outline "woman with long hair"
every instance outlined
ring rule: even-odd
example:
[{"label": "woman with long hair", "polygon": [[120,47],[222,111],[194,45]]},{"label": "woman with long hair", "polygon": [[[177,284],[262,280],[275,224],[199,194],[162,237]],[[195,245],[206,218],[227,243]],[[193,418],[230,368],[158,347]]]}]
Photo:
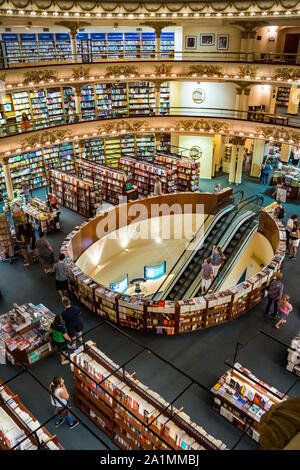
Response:
[{"label": "woman with long hair", "polygon": [[63,377],[54,377],[49,387],[51,394],[51,403],[55,408],[55,412],[58,413],[55,418],[55,426],[57,427],[61,425],[66,420],[68,424],[70,429],[74,428],[79,422],[76,418],[75,420],[68,409],[63,408],[68,405],[69,394],[65,386]]}]

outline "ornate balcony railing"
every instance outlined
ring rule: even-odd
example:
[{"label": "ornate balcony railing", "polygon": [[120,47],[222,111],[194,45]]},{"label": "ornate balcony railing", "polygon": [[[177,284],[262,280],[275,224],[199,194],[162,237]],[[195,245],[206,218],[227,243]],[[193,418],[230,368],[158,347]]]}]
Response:
[{"label": "ornate balcony railing", "polygon": [[65,117],[61,115],[54,115],[47,119],[38,119],[29,121],[26,128],[21,122],[12,124],[8,122],[1,127],[1,138],[18,134],[33,131],[82,122],[87,123],[91,121],[107,121],[111,119],[136,118],[146,118],[158,116],[186,117],[195,118],[195,117],[231,119],[245,121],[252,121],[256,123],[271,124],[293,128],[300,128],[300,116],[296,115],[286,115],[272,114],[261,111],[240,111],[231,109],[211,108],[170,107],[167,113],[160,108],[152,108],[146,113],[138,113],[128,109],[121,113],[120,111],[110,111],[110,115],[102,116],[100,111],[95,110],[93,115],[87,115],[86,113],[70,115]]},{"label": "ornate balcony railing", "polygon": [[119,52],[115,53],[109,52],[94,52],[62,53],[40,54],[25,55],[25,54],[10,56],[0,56],[0,69],[5,69],[31,67],[35,65],[53,64],[68,64],[74,65],[82,63],[113,63],[120,60],[128,62],[139,61],[159,60],[164,61],[182,61],[219,62],[234,62],[281,65],[300,65],[300,53],[293,54],[289,53],[245,52],[230,52],[226,51],[210,52],[188,51],[169,51],[164,50],[160,51],[140,51],[134,52],[135,57],[130,57],[130,51]]}]

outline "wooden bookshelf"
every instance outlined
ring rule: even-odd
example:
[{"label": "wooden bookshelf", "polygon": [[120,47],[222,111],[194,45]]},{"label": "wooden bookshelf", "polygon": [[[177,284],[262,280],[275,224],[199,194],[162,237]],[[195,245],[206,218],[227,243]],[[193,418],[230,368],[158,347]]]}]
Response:
[{"label": "wooden bookshelf", "polygon": [[49,186],[50,192],[56,194],[61,205],[85,217],[89,218],[95,215],[97,206],[102,202],[101,186],[94,181],[86,178],[81,178],[75,175],[56,170],[49,170]]},{"label": "wooden bookshelf", "polygon": [[176,450],[215,450],[226,449],[225,445],[208,434],[199,426],[192,422],[190,417],[181,410],[167,408],[168,404],[164,399],[137,380],[135,374],[132,376],[123,370],[100,350],[90,341],[85,344],[84,351],[72,354],[71,358],[75,363],[73,368],[76,406],[107,434],[120,448],[127,450],[161,450],[170,448]]},{"label": "wooden bookshelf", "polygon": [[241,430],[246,431],[249,436],[259,443],[259,434],[257,427],[261,417],[264,413],[270,409],[273,404],[277,404],[287,399],[282,393],[255,377],[250,371],[239,364],[235,363],[233,368],[227,371],[218,381],[211,390],[214,395],[213,409],[224,417]]},{"label": "wooden bookshelf", "polygon": [[156,151],[154,156],[154,160],[173,170],[177,171],[177,191],[185,192],[188,191],[194,191],[198,190],[199,172],[199,166],[196,162],[190,161],[187,159],[182,159],[179,157],[165,153],[161,151]]},{"label": "wooden bookshelf", "polygon": [[[3,381],[0,380],[0,405],[1,417],[5,416],[16,425],[13,429],[15,432],[14,437],[9,438],[10,436],[2,431],[0,431],[0,450],[9,450],[33,431],[40,424],[32,414],[22,403],[18,395],[14,394],[7,385],[3,385]],[[56,435],[51,435],[44,426],[37,431],[37,437],[33,434],[16,448],[18,450],[64,450],[58,441]]]},{"label": "wooden bookshelf", "polygon": [[4,213],[0,213],[0,258],[4,260],[10,257],[13,257],[14,253],[14,247],[10,229],[10,225],[8,216]]}]

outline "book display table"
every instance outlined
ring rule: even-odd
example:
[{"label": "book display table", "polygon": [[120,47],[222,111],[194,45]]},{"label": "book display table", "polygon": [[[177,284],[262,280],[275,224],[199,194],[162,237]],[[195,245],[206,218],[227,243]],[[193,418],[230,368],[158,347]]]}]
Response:
[{"label": "book display table", "polygon": [[[2,385],[3,382],[0,379],[0,450],[9,450],[13,448],[16,450],[63,450],[63,448],[59,443],[55,435],[52,436],[44,427],[40,427],[40,423],[27,409],[22,403],[18,395],[14,394],[6,385]],[[36,429],[36,433],[25,439],[30,433]]]},{"label": "book display table", "polygon": [[288,355],[286,369],[291,372],[299,376],[300,376],[300,332],[297,333],[297,334],[292,340],[288,349]]},{"label": "book display table", "polygon": [[97,347],[91,340],[72,354],[71,358],[80,368],[73,366],[75,393],[75,405],[92,421],[111,438],[118,447],[125,450],[222,450],[226,449],[226,445],[210,435],[200,426],[194,423],[186,413],[173,407],[158,394],[136,379],[135,373],[131,375],[127,372],[123,372],[119,365],[115,363],[101,351]]},{"label": "book display table", "polygon": [[55,318],[55,314],[48,310],[44,305],[40,304],[36,306],[31,303],[27,303],[20,306],[13,304],[13,309],[7,313],[0,316],[0,342],[5,343],[6,356],[9,361],[13,364],[21,363],[27,366],[44,358],[53,350],[53,345],[50,330],[50,326]]},{"label": "book display table", "polygon": [[258,442],[260,436],[257,428],[261,417],[264,413],[270,409],[272,405],[280,403],[289,398],[271,386],[256,378],[250,371],[246,369],[239,363],[235,363],[233,368],[227,371],[212,388],[211,390],[214,395],[213,409],[228,420],[235,426],[244,431],[253,439]]},{"label": "book display table", "polygon": [[31,203],[22,207],[24,212],[29,215],[29,220],[32,224],[35,230],[49,233],[57,231],[59,226],[59,211],[51,209],[47,204],[47,202],[39,200],[38,198],[32,198]]},{"label": "book display table", "polygon": [[281,170],[275,170],[274,172],[273,179],[275,183],[283,183],[283,187],[286,191],[286,197],[289,199],[300,199],[300,169],[293,166],[283,165]]}]

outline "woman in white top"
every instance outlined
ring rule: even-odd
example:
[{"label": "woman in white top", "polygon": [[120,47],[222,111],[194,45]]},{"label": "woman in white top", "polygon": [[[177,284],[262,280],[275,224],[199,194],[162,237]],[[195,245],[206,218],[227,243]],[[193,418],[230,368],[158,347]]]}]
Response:
[{"label": "woman in white top", "polygon": [[55,411],[57,415],[55,417],[55,426],[57,427],[61,425],[65,421],[65,417],[70,429],[74,428],[79,422],[78,420],[73,418],[73,417],[67,409],[63,408],[68,405],[69,394],[68,393],[64,383],[64,379],[60,377],[54,377],[50,385],[49,389],[51,393],[51,402],[54,407],[55,405]]},{"label": "woman in white top", "polygon": [[290,252],[293,252],[290,254],[290,258],[292,259],[296,259],[297,250],[299,245],[300,235],[300,227],[297,221],[294,221],[293,227],[290,233],[289,240],[289,244]]},{"label": "woman in white top", "polygon": [[160,178],[157,175],[154,180],[154,196],[158,196],[162,194],[162,186]]}]

